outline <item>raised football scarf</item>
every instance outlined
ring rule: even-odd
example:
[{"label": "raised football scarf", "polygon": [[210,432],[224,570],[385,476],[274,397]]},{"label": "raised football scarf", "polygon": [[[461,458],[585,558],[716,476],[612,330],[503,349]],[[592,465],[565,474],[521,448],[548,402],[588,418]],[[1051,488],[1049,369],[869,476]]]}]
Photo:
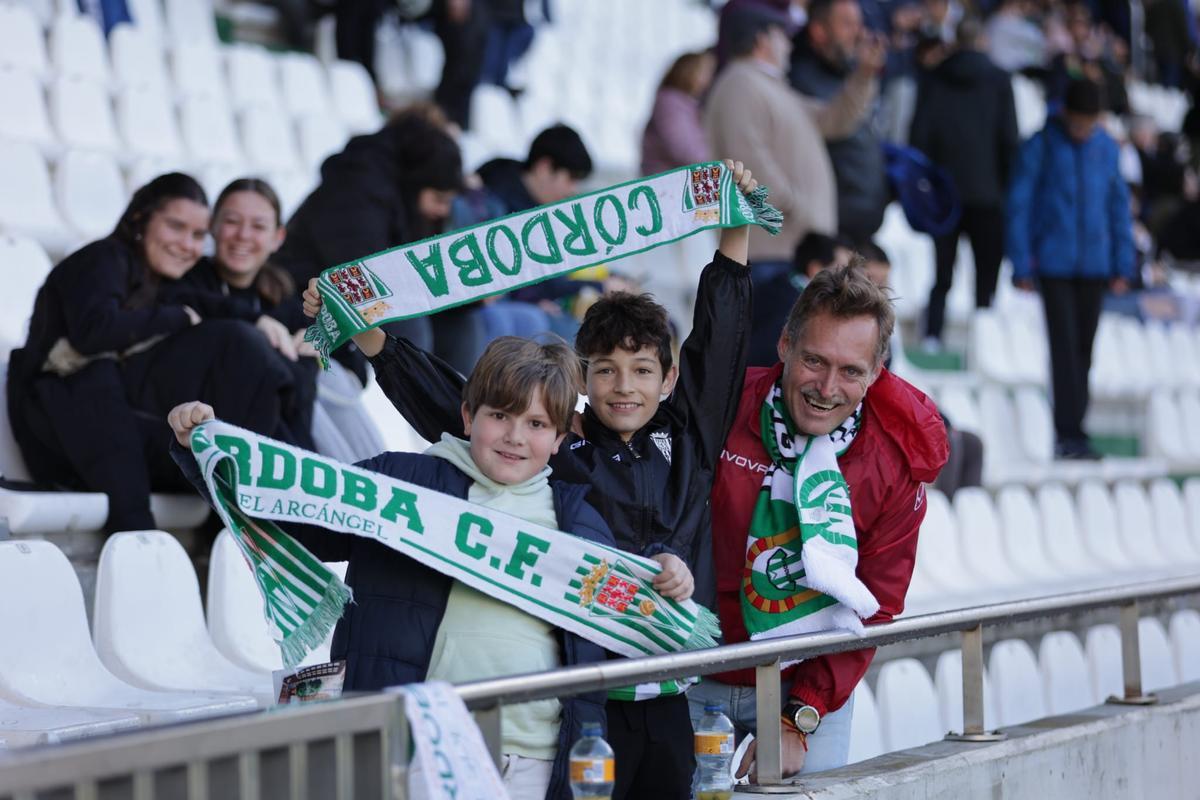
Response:
[{"label": "raised football scarf", "polygon": [[810,436],[796,431],[784,400],[780,381],[776,382],[762,404],[760,421],[763,442],[772,462],[764,479],[751,520],[743,576],[742,608],[744,621],[752,639],[777,637],[840,628],[861,634],[862,620],[874,614],[880,607],[868,588],[856,577],[858,550],[849,489],[836,459],[850,447],[861,424],[861,405],[842,425],[826,436]]},{"label": "raised football scarf", "polygon": [[404,685],[396,690],[404,695],[405,708],[414,746],[408,774],[408,797],[414,800],[507,800],[508,795],[478,727],[451,685],[443,682]]},{"label": "raised football scarf", "polygon": [[609,262],[667,244],[706,229],[756,224],[773,234],[779,231],[783,215],[767,203],[765,186],[745,195],[736,190],[731,171],[719,161],[685,167],[539,207],[468,228],[394,248],[325,270],[317,280],[323,307],[305,336],[324,358],[356,334],[388,322],[426,315],[604,262]]},{"label": "raised football scarf", "polygon": [[197,426],[190,441],[214,505],[250,563],[264,599],[264,612],[277,631],[285,665],[291,668],[326,637],[350,595],[349,589],[324,565],[274,522],[320,525],[333,535],[346,534],[369,538],[492,597],[622,655],[637,657],[713,646],[719,632],[715,615],[691,601],[678,602],[661,597],[651,585],[661,568],[658,563],[416,485],[336,461],[216,420]]}]

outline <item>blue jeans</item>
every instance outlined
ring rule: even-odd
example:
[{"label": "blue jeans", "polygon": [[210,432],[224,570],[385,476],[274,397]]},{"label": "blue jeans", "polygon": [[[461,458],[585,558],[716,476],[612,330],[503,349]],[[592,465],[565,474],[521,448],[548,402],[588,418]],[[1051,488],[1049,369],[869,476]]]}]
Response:
[{"label": "blue jeans", "polygon": [[[705,678],[687,692],[693,725],[697,725],[707,704],[719,704],[735,726],[735,738],[740,742],[747,734],[755,732],[757,711],[754,687],[733,686]],[[807,738],[808,751],[800,774],[814,773],[843,766],[847,764],[854,701],[852,695],[840,709],[824,716],[816,732]]]}]

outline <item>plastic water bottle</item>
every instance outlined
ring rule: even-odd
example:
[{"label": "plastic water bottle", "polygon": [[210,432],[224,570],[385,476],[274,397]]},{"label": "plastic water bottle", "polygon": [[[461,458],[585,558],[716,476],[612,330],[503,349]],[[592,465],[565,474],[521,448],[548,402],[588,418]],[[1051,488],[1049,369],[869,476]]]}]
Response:
[{"label": "plastic water bottle", "polygon": [[695,792],[696,800],[730,800],[733,794],[733,780],[731,772],[731,763],[735,749],[733,725],[723,713],[720,705],[710,704],[705,706],[705,712],[694,732],[694,749],[699,777]]},{"label": "plastic water bottle", "polygon": [[610,800],[615,780],[615,766],[613,750],[602,737],[600,724],[593,722],[583,724],[582,736],[573,747],[570,753],[570,785],[575,800]]}]

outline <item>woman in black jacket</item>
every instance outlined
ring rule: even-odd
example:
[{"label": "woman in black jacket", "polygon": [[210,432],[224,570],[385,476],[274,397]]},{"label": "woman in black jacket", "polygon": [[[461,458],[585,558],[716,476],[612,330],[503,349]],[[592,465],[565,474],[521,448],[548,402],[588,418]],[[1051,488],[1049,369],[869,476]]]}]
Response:
[{"label": "woman in black jacket", "polygon": [[211,230],[215,246],[214,256],[202,258],[183,278],[176,290],[199,290],[240,304],[277,355],[277,360],[292,373],[294,394],[293,413],[284,421],[291,435],[288,440],[311,451],[316,449],[312,436],[313,405],[316,399],[318,366],[315,350],[302,340],[310,321],[304,314],[290,275],[269,260],[285,240],[286,231],[282,224],[280,200],[269,183],[257,178],[240,178],[222,189],[213,206]]},{"label": "woman in black jacket", "polygon": [[183,400],[204,396],[229,421],[267,435],[290,438],[282,419],[292,410],[293,376],[273,355],[267,340],[249,324],[254,315],[226,298],[174,286],[198,261],[210,222],[203,189],[188,175],[170,172],[138,189],[111,235],[83,247],[54,267],[37,295],[26,345],[11,354],[7,391],[14,434],[35,480],[44,484],[105,493],[109,500],[107,531],[154,529],[149,500],[151,491],[187,488],[167,453],[171,435],[165,421],[168,410]]}]

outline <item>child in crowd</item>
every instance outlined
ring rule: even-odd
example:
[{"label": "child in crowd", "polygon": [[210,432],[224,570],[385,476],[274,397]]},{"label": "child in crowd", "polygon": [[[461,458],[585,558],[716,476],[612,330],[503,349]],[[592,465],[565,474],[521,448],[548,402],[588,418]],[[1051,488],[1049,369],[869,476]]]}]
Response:
[{"label": "child in crowd", "polygon": [[[547,670],[605,659],[605,651],[599,646],[550,625],[434,571],[369,538],[331,534],[319,527],[289,524],[282,527],[324,561],[349,561],[346,580],[356,596],[335,630],[331,658],[347,660],[346,690],[371,690],[425,680],[459,682]],[[577,357],[564,343],[543,344],[506,336],[488,346],[461,395],[458,423],[467,440],[446,434],[423,454],[387,452],[359,464],[363,467],[604,544],[614,543],[609,528],[585,499],[586,487],[549,479],[548,462],[566,437],[582,379]],[[505,710],[502,732],[502,775],[511,797],[530,800],[570,798],[567,763],[570,746],[581,734],[583,721],[604,720],[603,696],[594,694],[513,706]],[[173,408],[168,419],[180,445],[186,446],[193,427],[215,416],[212,407],[195,401]],[[204,484],[194,457],[181,446],[172,445],[173,456],[190,480],[204,492]],[[681,586],[666,585],[661,574],[655,584],[664,596],[681,598]]]},{"label": "child in crowd", "polygon": [[[718,252],[700,277],[693,330],[681,349],[679,367],[673,364],[668,313],[649,296],[618,293],[602,298],[589,309],[576,338],[576,352],[585,361],[588,403],[567,442],[550,461],[557,477],[589,485],[588,498],[612,528],[618,547],[628,551],[662,553],[658,591],[688,597],[694,581],[696,601],[712,608],[716,599],[708,497],[723,445],[739,401],[752,311],[751,283],[747,263],[748,229],[723,229]],[[613,798],[688,799],[694,766],[686,682],[668,681],[612,691],[608,704],[608,738],[616,754],[616,781]],[[383,391],[421,436],[430,440],[463,431],[457,405],[464,379],[449,365],[405,340],[393,338],[376,329],[354,336],[355,343],[370,358]],[[725,161],[740,192],[752,192],[758,184],[740,162]],[[313,282],[305,292],[305,312],[314,317],[322,304]]]}]

